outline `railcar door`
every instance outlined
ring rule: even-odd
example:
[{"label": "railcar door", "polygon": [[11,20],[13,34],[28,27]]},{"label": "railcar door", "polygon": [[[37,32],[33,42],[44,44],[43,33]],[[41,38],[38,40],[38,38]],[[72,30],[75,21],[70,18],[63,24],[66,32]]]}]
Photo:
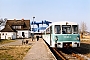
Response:
[{"label": "railcar door", "polygon": [[52,36],[51,38],[52,30],[52,26],[50,26],[50,47],[52,44],[52,39],[51,41]]}]

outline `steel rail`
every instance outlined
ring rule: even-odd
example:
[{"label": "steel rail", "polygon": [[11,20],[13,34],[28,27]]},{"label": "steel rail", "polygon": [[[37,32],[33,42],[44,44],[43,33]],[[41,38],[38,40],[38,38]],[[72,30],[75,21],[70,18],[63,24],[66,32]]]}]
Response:
[{"label": "steel rail", "polygon": [[66,60],[68,60],[63,56],[64,55],[60,53],[62,52],[60,52],[55,48],[52,49],[55,51],[55,52],[61,59]]}]

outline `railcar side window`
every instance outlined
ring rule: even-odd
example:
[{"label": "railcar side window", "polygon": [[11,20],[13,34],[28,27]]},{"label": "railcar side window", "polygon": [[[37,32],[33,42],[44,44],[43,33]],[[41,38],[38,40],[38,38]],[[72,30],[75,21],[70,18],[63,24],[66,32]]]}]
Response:
[{"label": "railcar side window", "polygon": [[46,31],[46,34],[50,34],[50,29],[49,27]]},{"label": "railcar side window", "polygon": [[77,34],[78,32],[78,26],[76,25],[74,25],[72,26],[73,34]]},{"label": "railcar side window", "polygon": [[55,26],[54,30],[55,34],[60,34],[61,32],[61,30],[60,25],[55,25]]},{"label": "railcar side window", "polygon": [[71,34],[72,33],[71,26],[72,25],[62,25],[62,34]]}]

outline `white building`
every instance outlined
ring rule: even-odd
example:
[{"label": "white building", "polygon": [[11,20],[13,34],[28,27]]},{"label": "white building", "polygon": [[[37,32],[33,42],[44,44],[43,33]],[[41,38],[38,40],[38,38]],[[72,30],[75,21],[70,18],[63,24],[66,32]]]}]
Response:
[{"label": "white building", "polygon": [[12,28],[8,25],[7,24],[3,30],[1,30],[1,39],[16,39],[16,31],[12,29],[10,29]]},{"label": "white building", "polygon": [[23,20],[19,20],[13,19],[15,20],[7,20],[6,24],[4,29],[1,30],[1,39],[13,39],[25,37],[23,38],[29,38],[31,36],[30,31],[30,20],[26,20],[22,19]]}]

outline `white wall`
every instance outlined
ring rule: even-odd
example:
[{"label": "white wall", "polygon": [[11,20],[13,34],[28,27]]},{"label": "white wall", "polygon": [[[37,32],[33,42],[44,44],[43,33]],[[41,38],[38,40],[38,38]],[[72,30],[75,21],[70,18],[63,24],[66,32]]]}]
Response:
[{"label": "white wall", "polygon": [[[16,39],[16,33],[14,32],[1,32],[1,39],[8,39],[10,37],[12,39]],[[4,34],[4,35],[3,36],[3,34]]]},{"label": "white wall", "polygon": [[[28,30],[21,30],[19,31],[18,29],[17,34],[17,35],[16,34],[16,32],[5,32],[1,32],[1,39],[6,39],[4,38],[8,39],[8,37],[11,37],[11,39],[16,39],[16,37],[17,36],[18,39],[19,38],[21,37],[22,39],[22,32],[24,32],[25,38],[29,38],[31,36],[31,32]],[[4,33],[4,35],[2,34]]]},{"label": "white wall", "polygon": [[17,30],[17,38],[23,37],[22,36],[22,32],[24,32],[25,38],[29,38],[30,36],[30,31],[28,30]]}]

